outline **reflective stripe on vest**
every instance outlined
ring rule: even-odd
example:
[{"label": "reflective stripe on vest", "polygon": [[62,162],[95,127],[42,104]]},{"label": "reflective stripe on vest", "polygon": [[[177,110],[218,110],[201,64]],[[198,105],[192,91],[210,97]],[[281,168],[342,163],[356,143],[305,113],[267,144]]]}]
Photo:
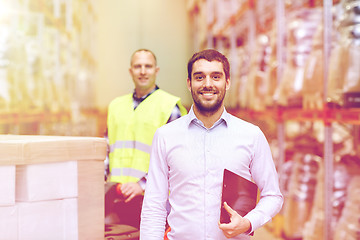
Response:
[{"label": "reflective stripe on vest", "polygon": [[113,177],[114,176],[128,176],[133,177],[139,179],[143,178],[146,174],[147,173],[136,169],[130,168],[113,168],[111,173]]},{"label": "reflective stripe on vest", "polygon": [[139,150],[147,153],[150,154],[151,148],[151,146],[147,144],[136,141],[121,141],[119,140],[110,146],[110,153],[114,152],[117,149],[130,148]]}]

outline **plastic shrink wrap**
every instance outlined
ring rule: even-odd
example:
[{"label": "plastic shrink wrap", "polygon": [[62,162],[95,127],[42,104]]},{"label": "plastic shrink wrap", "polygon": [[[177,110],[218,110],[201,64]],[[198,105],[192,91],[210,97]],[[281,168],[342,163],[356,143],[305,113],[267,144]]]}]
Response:
[{"label": "plastic shrink wrap", "polygon": [[302,107],[303,95],[303,85],[305,66],[306,63],[312,50],[313,39],[317,29],[322,19],[321,8],[304,8],[293,12],[288,25],[287,30],[286,61],[284,70],[281,81],[276,90],[274,96],[274,100],[279,106]]},{"label": "plastic shrink wrap", "polygon": [[360,107],[360,1],[357,0],[353,1],[342,1],[343,14],[339,19],[337,25],[337,29],[339,33],[339,40],[331,55],[329,70],[328,89],[327,101],[330,105],[344,107]]},{"label": "plastic shrink wrap", "polygon": [[337,224],[334,228],[334,240],[353,239],[360,239],[360,182],[360,159],[359,155],[349,154],[343,156],[341,160],[347,167],[349,179],[346,190],[346,197],[343,209],[339,217]]},{"label": "plastic shrink wrap", "polygon": [[247,52],[243,46],[241,46],[243,40],[239,37],[237,41],[240,46],[236,47],[233,54],[230,54],[231,57],[230,60],[233,67],[231,71],[231,86],[225,97],[225,103],[227,107],[234,108],[240,107],[245,109],[246,105],[247,97],[245,89],[247,78],[247,73],[249,66],[249,57]]},{"label": "plastic shrink wrap", "polygon": [[286,219],[284,223],[284,233],[287,238],[302,238],[302,231],[306,222],[309,218],[314,199],[316,184],[317,186],[317,177],[316,177],[321,159],[320,157],[312,154],[302,154],[298,153],[294,155],[294,162],[289,184],[289,190],[288,197],[284,204],[284,218]]},{"label": "plastic shrink wrap", "polygon": [[335,230],[334,240],[345,240],[343,239],[355,240],[360,239],[360,181],[360,177],[359,175],[352,178],[347,190],[347,198],[342,214],[338,223]]},{"label": "plastic shrink wrap", "polygon": [[302,105],[303,109],[323,109],[323,91],[324,87],[323,78],[323,71],[324,67],[323,58],[323,28],[320,24],[317,29],[313,40],[312,47],[312,51],[310,54],[308,59],[305,64],[303,84],[303,92]]},{"label": "plastic shrink wrap", "polygon": [[[277,58],[277,42],[278,40],[276,36],[277,32],[275,27],[274,26],[270,34],[270,45],[269,49],[270,49],[268,64],[267,68],[265,70],[265,78],[266,88],[265,103],[266,107],[271,108],[269,107],[274,107],[274,103],[273,98],[277,85],[278,80],[277,77],[278,65],[279,61]],[[285,55],[283,56],[279,56],[280,58],[285,59]]]},{"label": "plastic shrink wrap", "polygon": [[248,102],[247,107],[254,110],[260,111],[265,109],[265,103],[264,99],[267,93],[267,85],[265,76],[265,72],[268,64],[269,52],[270,48],[269,47],[269,40],[268,36],[264,35],[258,35],[255,49],[256,49],[250,63],[250,71],[248,75],[248,79],[246,84],[247,100]]},{"label": "plastic shrink wrap", "polygon": [[[321,163],[317,177],[317,183],[314,202],[309,220],[305,224],[303,232],[303,240],[311,240],[324,239],[324,234],[323,230],[325,221],[324,220],[325,215],[324,210],[324,188],[325,190],[324,181],[325,178],[324,173],[324,168],[323,163]],[[343,209],[346,198],[346,190],[349,183],[350,176],[348,171],[346,165],[342,163],[336,163],[334,169],[334,176],[332,200],[332,214],[331,229],[334,229],[338,221],[340,216]]]}]

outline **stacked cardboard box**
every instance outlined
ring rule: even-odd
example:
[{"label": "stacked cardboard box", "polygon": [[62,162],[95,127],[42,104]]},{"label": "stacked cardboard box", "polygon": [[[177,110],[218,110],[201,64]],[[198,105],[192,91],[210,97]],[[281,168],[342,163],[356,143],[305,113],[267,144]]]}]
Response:
[{"label": "stacked cardboard box", "polygon": [[15,205],[15,165],[3,165],[5,166],[0,165],[0,230],[1,234],[0,239],[17,239],[17,233],[16,228],[17,230],[17,208]]},{"label": "stacked cardboard box", "polygon": [[30,136],[0,135],[0,239],[12,240],[53,239],[102,239],[104,235],[104,179],[103,175],[104,169],[104,161],[106,154],[106,139],[87,137]]}]

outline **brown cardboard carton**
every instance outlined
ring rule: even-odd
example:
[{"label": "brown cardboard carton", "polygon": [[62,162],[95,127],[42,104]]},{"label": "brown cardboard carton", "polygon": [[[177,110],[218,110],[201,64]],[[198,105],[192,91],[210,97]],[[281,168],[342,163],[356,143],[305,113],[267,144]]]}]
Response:
[{"label": "brown cardboard carton", "polygon": [[15,203],[15,165],[9,165],[1,166],[0,164],[0,207],[3,206],[7,206],[14,205]]},{"label": "brown cardboard carton", "polygon": [[[43,182],[36,180],[36,173],[43,171],[53,171],[52,167],[59,166],[73,165],[70,182],[77,186],[77,195],[73,188],[68,195],[63,195],[64,199],[48,199],[49,198],[60,198],[61,195],[55,196],[51,194],[37,199],[25,194],[21,200],[27,200],[23,202],[15,202],[15,207],[19,207],[18,227],[19,225],[18,240],[23,236],[28,236],[33,233],[34,239],[44,239],[43,236],[49,237],[53,240],[52,235],[42,235],[46,233],[37,231],[37,226],[30,226],[37,221],[42,221],[47,218],[52,219],[43,223],[43,229],[47,223],[49,229],[54,229],[54,234],[69,234],[70,238],[66,239],[104,239],[104,160],[106,156],[106,140],[102,138],[86,137],[40,136],[0,135],[0,167],[5,166],[14,165],[17,169],[19,181],[23,181],[23,184],[17,184],[15,188],[25,187],[25,193],[30,190],[34,193],[36,184],[29,189],[24,182],[25,180],[33,183],[37,183],[39,188],[44,188],[46,193],[46,181]],[[63,216],[60,218],[71,218],[65,224],[53,219],[54,215]],[[59,176],[56,178],[63,179],[69,176],[65,174],[63,177]],[[53,173],[48,176],[55,178],[55,173]],[[44,201],[38,201],[41,199],[47,199]],[[22,190],[19,189],[14,191],[17,192]],[[45,217],[40,214],[46,214]],[[25,176],[21,175],[26,172]],[[40,211],[35,209],[43,209]]]}]

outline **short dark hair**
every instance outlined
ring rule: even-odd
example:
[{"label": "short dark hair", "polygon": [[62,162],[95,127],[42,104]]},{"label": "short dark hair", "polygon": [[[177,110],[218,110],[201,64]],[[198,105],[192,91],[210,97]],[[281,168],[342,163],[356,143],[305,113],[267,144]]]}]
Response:
[{"label": "short dark hair", "polygon": [[133,57],[137,52],[143,52],[141,51],[145,52],[148,52],[152,54],[155,60],[155,65],[157,65],[157,60],[155,54],[150,50],[143,48],[141,49],[139,49],[134,52],[131,56],[130,62],[130,66],[131,66]]},{"label": "short dark hair", "polygon": [[212,49],[207,49],[196,53],[192,56],[188,62],[187,67],[188,73],[188,77],[191,81],[191,75],[193,67],[193,65],[197,60],[204,59],[210,62],[213,61],[217,61],[222,63],[226,79],[230,79],[230,65],[228,59],[222,54],[216,50]]}]

